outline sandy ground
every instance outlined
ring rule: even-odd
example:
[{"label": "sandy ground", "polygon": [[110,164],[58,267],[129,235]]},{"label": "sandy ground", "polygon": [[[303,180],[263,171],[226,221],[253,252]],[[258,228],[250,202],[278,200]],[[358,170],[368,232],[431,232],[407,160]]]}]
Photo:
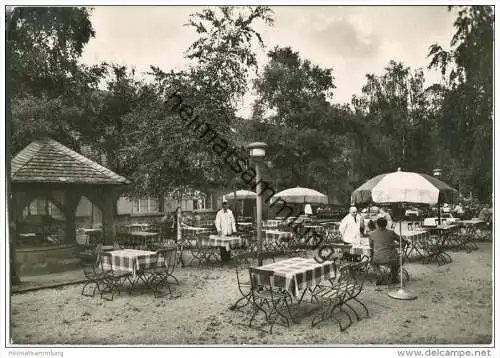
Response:
[{"label": "sandy ground", "polygon": [[[137,344],[183,345],[188,344],[376,344],[489,344],[492,340],[492,243],[479,243],[479,250],[468,253],[462,251],[450,253],[453,263],[439,267],[435,264],[408,263],[406,267],[411,277],[406,289],[419,296],[415,301],[400,301],[389,298],[386,293],[394,288],[378,289],[373,282],[368,282],[359,298],[368,306],[370,315],[355,323],[343,333],[333,321],[326,321],[311,329],[311,323],[314,313],[306,313],[315,306],[305,304],[295,310],[301,314],[300,322],[289,327],[275,326],[271,335],[247,326],[252,310],[250,306],[234,312],[227,308],[239,298],[234,270],[229,267],[176,268],[176,275],[181,284],[175,289],[175,297],[154,298],[151,292],[138,292],[130,296],[125,290],[111,302],[80,295],[81,284],[17,294],[11,296],[11,321],[12,343],[17,344],[100,344],[106,345]],[[257,324],[263,321],[263,316],[259,314]]]}]

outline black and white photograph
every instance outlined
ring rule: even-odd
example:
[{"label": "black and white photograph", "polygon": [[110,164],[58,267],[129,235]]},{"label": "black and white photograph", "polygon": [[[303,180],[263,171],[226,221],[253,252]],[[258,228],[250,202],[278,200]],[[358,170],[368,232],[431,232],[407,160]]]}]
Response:
[{"label": "black and white photograph", "polygon": [[450,2],[250,2],[168,3],[110,2],[4,3],[4,153],[1,164],[4,248],[5,335],[2,350],[6,357],[114,355],[127,352],[162,357],[173,349],[204,348],[194,354],[261,354],[252,348],[266,349],[265,354],[308,354],[307,350],[283,350],[279,348],[323,348],[316,353],[350,356],[494,357],[495,349],[494,109],[495,3]]}]

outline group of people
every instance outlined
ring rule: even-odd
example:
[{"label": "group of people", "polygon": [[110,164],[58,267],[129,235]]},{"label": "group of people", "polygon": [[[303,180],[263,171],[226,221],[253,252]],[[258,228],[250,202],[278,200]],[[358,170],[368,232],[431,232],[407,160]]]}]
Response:
[{"label": "group of people", "polygon": [[[339,226],[339,230],[342,236],[343,241],[354,246],[363,246],[364,239],[368,238],[371,254],[371,262],[372,266],[377,273],[376,285],[381,285],[383,281],[380,265],[388,265],[391,273],[391,283],[398,283],[399,259],[399,255],[397,251],[400,241],[400,237],[391,229],[392,221],[391,215],[381,208],[374,207],[367,211],[369,216],[364,217],[360,214],[355,206],[352,206],[347,214],[342,220]],[[365,228],[365,220],[367,221]],[[407,244],[405,239],[405,245]]]},{"label": "group of people", "polygon": [[376,220],[379,218],[384,218],[387,222],[387,227],[392,228],[392,219],[389,213],[382,208],[376,207],[372,207],[366,210],[366,211],[363,215],[358,213],[358,209],[354,206],[349,209],[349,213],[340,221],[339,230],[342,235],[343,241],[351,244],[355,246],[362,246],[365,237],[369,236],[370,232],[376,229]]}]

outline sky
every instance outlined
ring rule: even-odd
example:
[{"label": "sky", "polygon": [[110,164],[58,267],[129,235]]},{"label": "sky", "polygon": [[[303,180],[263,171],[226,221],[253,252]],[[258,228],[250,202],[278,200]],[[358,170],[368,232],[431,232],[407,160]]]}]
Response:
[{"label": "sky", "polygon": [[[256,49],[260,70],[267,61],[266,52],[276,46],[290,46],[304,58],[323,68],[332,68],[336,87],[333,102],[342,104],[350,101],[353,94],[360,94],[367,73],[381,75],[391,59],[402,62],[413,69],[422,68],[426,76],[426,86],[441,80],[440,72],[426,70],[429,61],[427,57],[429,46],[435,42],[447,48],[454,33],[453,23],[456,15],[444,6],[273,6],[275,24],[271,27],[257,22],[254,27],[262,36],[265,45],[265,49]],[[86,46],[81,61],[87,64],[94,64],[105,61],[134,67],[139,74],[149,69],[150,64],[159,67],[165,71],[183,69],[188,63],[183,54],[198,36],[193,28],[184,26],[190,14],[204,7],[190,6],[99,6],[94,8],[91,19],[96,35]],[[239,115],[246,118],[250,116],[254,96],[250,90],[241,103]]]}]

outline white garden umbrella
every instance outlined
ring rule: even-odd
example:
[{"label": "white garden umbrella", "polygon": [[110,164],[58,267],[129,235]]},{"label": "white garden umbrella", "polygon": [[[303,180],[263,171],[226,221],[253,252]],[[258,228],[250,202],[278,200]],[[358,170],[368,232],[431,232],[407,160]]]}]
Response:
[{"label": "white garden umbrella", "polygon": [[[238,190],[224,195],[222,200],[234,200],[235,197],[236,199],[237,200],[244,200],[251,199],[255,200],[257,196],[255,192],[247,190]],[[241,204],[241,215],[243,215],[244,209],[244,201],[242,201]]]},{"label": "white garden umbrella", "polygon": [[328,197],[324,194],[312,189],[305,188],[297,187],[284,190],[272,196],[270,200],[272,204],[279,199],[280,199],[288,203],[297,203],[324,204],[328,204]]},{"label": "white garden umbrella", "polygon": [[[399,167],[398,171],[379,175],[367,181],[353,192],[351,196],[351,200],[352,204],[373,202],[378,203],[398,203],[402,204],[407,203],[434,204],[452,199],[459,193],[447,184],[427,174],[408,172],[401,171]],[[400,267],[401,271],[400,276],[400,290],[388,293],[390,297],[400,299],[413,299],[417,297],[405,291],[403,287],[402,258],[401,220],[400,223]]]},{"label": "white garden umbrella", "polygon": [[223,197],[224,200],[234,200],[236,197],[236,200],[252,199],[256,199],[257,195],[255,192],[247,190],[237,190],[237,191],[226,194]]},{"label": "white garden umbrella", "polygon": [[439,202],[453,201],[458,192],[447,184],[434,177],[427,174],[399,171],[379,175],[367,181],[353,192],[351,198],[351,203],[367,203],[371,202],[380,203],[405,203],[436,204]]}]

